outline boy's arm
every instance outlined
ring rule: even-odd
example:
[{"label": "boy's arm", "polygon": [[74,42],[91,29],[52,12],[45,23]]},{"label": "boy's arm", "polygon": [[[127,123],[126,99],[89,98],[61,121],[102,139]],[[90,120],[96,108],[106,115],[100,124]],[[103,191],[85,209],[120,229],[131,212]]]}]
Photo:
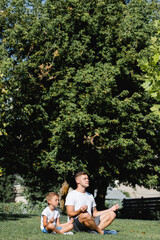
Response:
[{"label": "boy's arm", "polygon": [[56,226],[59,227],[64,227],[74,222],[73,217],[69,222],[65,223],[60,223],[60,218],[57,218],[56,222]]},{"label": "boy's arm", "polygon": [[48,218],[44,215],[43,216],[43,224],[44,228],[46,228],[48,224],[53,223],[54,219],[55,218],[51,218],[48,222]]},{"label": "boy's arm", "polygon": [[61,227],[62,224],[60,222],[60,217],[56,219],[56,225],[57,227]]}]

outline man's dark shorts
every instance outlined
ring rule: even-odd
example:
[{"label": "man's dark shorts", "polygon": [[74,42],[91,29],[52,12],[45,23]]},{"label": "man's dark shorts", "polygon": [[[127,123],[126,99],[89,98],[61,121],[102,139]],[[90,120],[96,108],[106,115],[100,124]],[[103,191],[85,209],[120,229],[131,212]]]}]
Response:
[{"label": "man's dark shorts", "polygon": [[[80,231],[85,232],[91,232],[91,230],[87,228],[84,224],[80,223],[78,217],[74,220],[73,227],[74,225],[74,230],[78,232],[82,232]],[[98,226],[100,222],[100,216],[99,216],[95,218],[94,219],[97,226]]]}]

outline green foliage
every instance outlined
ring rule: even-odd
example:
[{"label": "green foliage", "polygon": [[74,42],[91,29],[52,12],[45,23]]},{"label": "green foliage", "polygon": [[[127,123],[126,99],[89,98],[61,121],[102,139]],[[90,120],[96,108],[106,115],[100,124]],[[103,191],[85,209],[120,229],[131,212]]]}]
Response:
[{"label": "green foliage", "polygon": [[126,195],[126,197],[130,198],[130,193],[128,192],[123,192],[124,195]]},{"label": "green foliage", "polygon": [[0,213],[7,214],[24,214],[22,215],[26,214],[35,215],[40,215],[43,210],[47,205],[46,202],[42,201],[44,202],[38,202],[38,201],[33,205],[32,203],[28,203],[26,204],[22,202],[16,203],[0,203]]},{"label": "green foliage", "polygon": [[10,175],[5,175],[7,174],[3,171],[2,175],[0,177],[0,202],[8,202],[13,201],[14,197],[14,190],[13,185],[15,178],[14,176]]},{"label": "green foliage", "polygon": [[[57,180],[57,175],[54,176],[54,174],[53,170],[49,171],[51,170],[45,171],[35,171],[35,174],[33,174],[34,172],[29,173],[31,174],[26,175],[27,179],[24,182],[25,189],[23,194],[29,203],[30,201],[35,204],[36,204],[37,201],[43,201],[46,195],[46,193],[54,191],[58,193],[59,192],[60,186],[59,182]],[[29,178],[30,175],[30,180]]]},{"label": "green foliage", "polygon": [[93,188],[97,187],[102,180],[111,182],[118,178],[121,182],[156,187],[159,183],[160,170],[159,159],[159,119],[150,113],[150,108],[154,101],[143,91],[139,80],[141,71],[137,64],[138,59],[146,56],[145,48],[149,45],[149,38],[157,31],[152,22],[158,17],[159,4],[154,1],[111,1],[107,0],[101,1],[78,0],[38,1],[6,1],[2,0],[0,4],[2,10],[0,14],[0,37],[2,54],[0,60],[0,83],[2,95],[0,99],[1,109],[1,128],[4,133],[1,137],[0,154],[0,168],[6,168],[9,173],[19,173],[23,178],[31,193],[30,198],[40,200],[49,190],[58,189],[60,183],[66,178],[69,182],[77,170],[86,169],[90,174]]},{"label": "green foliage", "polygon": [[[149,53],[147,57],[146,58],[142,58],[139,62],[139,66],[140,66],[144,73],[141,78],[145,81],[144,82],[142,85],[142,86],[151,96],[152,97],[158,100],[159,103],[160,99],[160,64],[159,66],[160,58],[160,21],[158,20],[157,19],[154,23],[157,29],[157,33],[153,36],[151,38],[150,44],[148,48],[145,50]],[[160,104],[154,104],[151,109],[151,111],[152,111],[159,116],[160,116]]]},{"label": "green foliage", "polygon": [[[123,208],[123,200],[121,199],[108,199],[105,201],[105,205],[107,209],[108,209],[114,205],[117,204],[119,205],[119,210]],[[119,212],[118,215],[119,217]]]}]

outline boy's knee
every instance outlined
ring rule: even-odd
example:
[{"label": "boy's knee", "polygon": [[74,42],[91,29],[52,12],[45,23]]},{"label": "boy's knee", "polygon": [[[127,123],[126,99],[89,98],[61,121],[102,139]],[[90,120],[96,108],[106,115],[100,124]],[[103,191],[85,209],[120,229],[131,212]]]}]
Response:
[{"label": "boy's knee", "polygon": [[46,230],[49,231],[54,231],[55,227],[54,225],[50,223],[50,224],[47,225]]}]

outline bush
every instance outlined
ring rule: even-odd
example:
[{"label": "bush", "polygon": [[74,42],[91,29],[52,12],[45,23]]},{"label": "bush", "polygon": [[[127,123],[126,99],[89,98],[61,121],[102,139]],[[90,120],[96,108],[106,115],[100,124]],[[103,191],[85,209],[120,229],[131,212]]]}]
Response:
[{"label": "bush", "polygon": [[28,214],[39,215],[42,211],[47,205],[47,203],[45,202],[38,202],[35,204],[30,203],[26,204],[22,202],[18,202],[20,203],[0,203],[0,213],[11,214]]},{"label": "bush", "polygon": [[123,199],[109,199],[105,201],[105,207],[108,208],[112,207],[113,205],[118,204],[120,209],[123,207]]},{"label": "bush", "polygon": [[0,177],[0,202],[8,202],[13,201],[15,196],[13,184],[15,180],[15,177],[12,175],[6,175],[6,173],[3,173]]}]

